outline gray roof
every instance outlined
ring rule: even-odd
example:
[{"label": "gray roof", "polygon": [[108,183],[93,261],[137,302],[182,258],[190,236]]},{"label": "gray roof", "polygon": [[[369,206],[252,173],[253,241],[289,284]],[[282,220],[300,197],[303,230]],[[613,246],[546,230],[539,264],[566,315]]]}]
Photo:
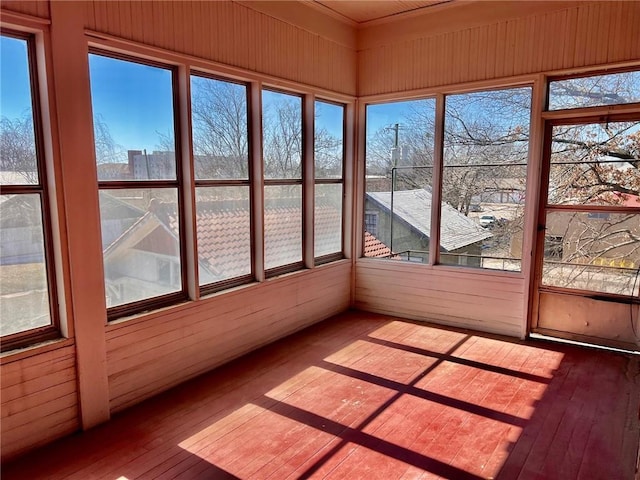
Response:
[{"label": "gray roof", "polygon": [[[441,212],[441,232],[440,245],[447,251],[452,251],[491,237],[492,234],[472,220],[449,205],[443,202]],[[430,238],[431,218],[431,193],[423,188],[416,190],[403,190],[394,192],[394,214],[403,220],[412,227]],[[369,192],[366,196],[379,205],[388,212],[390,212],[391,192]]]}]

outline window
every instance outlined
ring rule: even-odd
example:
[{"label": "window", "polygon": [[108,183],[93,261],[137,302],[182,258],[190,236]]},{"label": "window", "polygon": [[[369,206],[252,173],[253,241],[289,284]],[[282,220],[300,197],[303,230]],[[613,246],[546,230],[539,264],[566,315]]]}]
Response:
[{"label": "window", "polygon": [[379,215],[377,211],[366,211],[365,214],[365,231],[374,237],[378,237],[378,219]]},{"label": "window", "polygon": [[302,264],[302,239],[303,217],[302,186],[302,97],[268,90],[262,91],[264,185],[264,209],[265,269],[271,275],[300,268]]},{"label": "window", "polygon": [[2,106],[2,117],[0,121],[0,183],[2,190],[0,198],[0,331],[2,338],[2,351],[58,336],[54,277],[52,270],[51,234],[48,210],[45,167],[43,159],[41,123],[38,96],[34,88],[37,76],[34,58],[35,48],[33,36],[2,30],[0,41],[0,76],[0,99]]},{"label": "window", "polygon": [[[521,244],[526,184],[531,96],[531,88],[525,87],[446,96],[442,184],[442,206],[440,222],[440,263],[491,269],[521,271]],[[472,210],[482,210],[478,214]]]},{"label": "window", "polygon": [[317,263],[323,261],[318,257],[325,257],[324,261],[329,260],[342,253],[343,185],[344,139],[344,106],[320,101],[315,101],[314,157],[315,170],[314,255]]},{"label": "window", "polygon": [[585,107],[622,104],[640,102],[640,71],[630,71],[617,73],[575,78],[554,80],[549,83],[549,110],[569,109]]},{"label": "window", "polygon": [[182,231],[181,195],[179,157],[175,134],[176,128],[174,101],[175,70],[166,66],[110,56],[94,50],[89,58],[96,156],[100,195],[100,208],[106,293],[109,318],[139,312],[149,308],[168,304],[184,297]]},{"label": "window", "polygon": [[193,151],[196,192],[196,214],[199,282],[203,292],[212,291],[252,280],[251,224],[248,144],[247,101],[247,86],[198,75],[191,75],[191,100]]},{"label": "window", "polygon": [[637,297],[640,286],[638,275],[640,268],[640,175],[638,167],[637,139],[640,132],[640,121],[612,121],[604,123],[553,124],[551,131],[544,247],[545,254],[554,249],[554,237],[563,239],[557,255],[545,255],[542,276],[542,286],[555,287]]},{"label": "window", "polygon": [[364,255],[368,257],[383,257],[392,259],[428,263],[431,232],[431,205],[434,156],[435,99],[424,99],[366,106],[366,125],[365,246]]}]

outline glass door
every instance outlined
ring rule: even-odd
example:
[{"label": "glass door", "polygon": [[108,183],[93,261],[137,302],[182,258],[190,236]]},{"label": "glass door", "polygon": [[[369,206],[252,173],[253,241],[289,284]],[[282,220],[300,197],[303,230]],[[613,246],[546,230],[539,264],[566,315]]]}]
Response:
[{"label": "glass door", "polygon": [[542,194],[537,243],[537,287],[532,325],[533,332],[599,344],[636,350],[640,340],[640,176],[640,116],[615,116],[548,120],[545,129],[545,155],[542,184],[548,186]]}]

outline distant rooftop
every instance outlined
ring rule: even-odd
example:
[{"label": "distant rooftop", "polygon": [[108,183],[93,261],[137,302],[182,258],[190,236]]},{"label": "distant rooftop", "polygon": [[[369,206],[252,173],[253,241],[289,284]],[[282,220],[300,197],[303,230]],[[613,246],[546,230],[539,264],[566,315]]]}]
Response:
[{"label": "distant rooftop", "polygon": [[[491,237],[493,235],[474,221],[447,204],[442,202],[442,222],[440,244],[446,251],[452,251]],[[420,233],[430,238],[431,218],[431,193],[423,188],[415,190],[402,190],[394,192],[394,214]],[[391,209],[391,192],[368,192],[367,197],[389,213]]]}]

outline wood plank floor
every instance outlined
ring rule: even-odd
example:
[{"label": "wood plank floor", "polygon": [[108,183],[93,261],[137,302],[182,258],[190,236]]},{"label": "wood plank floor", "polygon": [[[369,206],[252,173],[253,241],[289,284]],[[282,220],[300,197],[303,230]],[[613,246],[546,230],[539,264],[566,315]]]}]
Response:
[{"label": "wood plank floor", "polygon": [[464,331],[452,330],[354,311],[337,317],[260,350],[117,415],[106,425],[63,439],[3,467],[2,479],[94,479],[117,480],[150,479],[275,479],[321,478],[342,479],[564,479],[633,479],[638,448],[638,362],[635,357],[542,342],[520,342]]}]

